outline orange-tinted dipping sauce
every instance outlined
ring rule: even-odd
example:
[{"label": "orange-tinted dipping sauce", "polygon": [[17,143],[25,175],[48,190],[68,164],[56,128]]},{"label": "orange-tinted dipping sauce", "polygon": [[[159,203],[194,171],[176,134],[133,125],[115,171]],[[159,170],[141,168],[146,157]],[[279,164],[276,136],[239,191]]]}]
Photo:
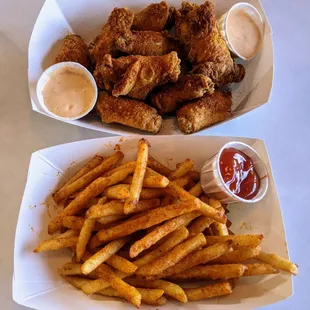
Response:
[{"label": "orange-tinted dipping sauce", "polygon": [[254,165],[250,157],[238,150],[234,148],[228,148],[224,149],[220,157],[220,171],[224,181],[228,188],[236,195],[244,199],[251,199],[257,195],[260,185],[260,179],[257,173],[254,168]]}]

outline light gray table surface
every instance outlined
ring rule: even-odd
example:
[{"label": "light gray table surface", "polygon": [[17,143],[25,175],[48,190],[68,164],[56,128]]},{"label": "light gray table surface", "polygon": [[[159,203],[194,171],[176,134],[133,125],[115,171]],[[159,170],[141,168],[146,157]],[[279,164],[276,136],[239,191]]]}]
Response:
[{"label": "light gray table surface", "polygon": [[[296,309],[301,310],[310,308],[308,300],[310,289],[309,279],[310,269],[310,252],[308,242],[310,238],[310,204],[310,105],[308,93],[310,89],[309,75],[310,71],[310,0],[299,1],[262,0],[273,30],[275,69],[274,85],[270,102],[257,110],[228,123],[208,131],[207,135],[249,136],[264,139],[269,152],[282,209],[291,259],[300,265],[300,274],[294,280],[294,295],[285,301],[266,307],[266,309]],[[31,109],[27,83],[27,53],[28,43],[35,20],[43,4],[44,0],[17,0],[11,1],[5,0],[1,2],[0,17],[0,203],[0,308],[6,310],[27,309],[12,302],[13,250],[15,228],[21,200],[24,189],[29,161],[31,153],[39,149],[63,143],[92,138],[108,136],[104,133],[88,130],[54,120],[34,112]]]}]

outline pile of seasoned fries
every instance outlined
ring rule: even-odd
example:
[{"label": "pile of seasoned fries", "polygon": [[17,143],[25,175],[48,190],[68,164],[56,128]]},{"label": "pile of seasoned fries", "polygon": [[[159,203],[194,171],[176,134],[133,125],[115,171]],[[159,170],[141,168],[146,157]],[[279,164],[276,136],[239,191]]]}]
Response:
[{"label": "pile of seasoned fries", "polygon": [[[221,203],[205,194],[200,185],[200,174],[193,170],[194,162],[188,158],[173,171],[148,155],[149,147],[147,140],[141,139],[138,146],[138,152],[136,161],[120,164],[125,154],[119,151],[106,158],[97,155],[92,159],[53,195],[55,203],[65,203],[65,208],[48,224],[48,233],[53,234],[61,229],[63,232],[39,244],[34,252],[70,248],[74,254],[72,260],[59,269],[59,274],[69,283],[86,294],[98,294],[126,299],[138,308],[141,303],[158,306],[166,304],[166,295],[182,303],[193,300],[205,299],[232,293],[236,280],[241,277],[278,273],[281,270],[297,275],[298,271],[297,265],[277,255],[262,252],[260,246],[264,235],[235,235],[228,229],[231,223],[226,218],[227,209]],[[194,280],[206,281],[204,286],[187,288],[186,282]],[[253,258],[258,262],[247,262]]]}]

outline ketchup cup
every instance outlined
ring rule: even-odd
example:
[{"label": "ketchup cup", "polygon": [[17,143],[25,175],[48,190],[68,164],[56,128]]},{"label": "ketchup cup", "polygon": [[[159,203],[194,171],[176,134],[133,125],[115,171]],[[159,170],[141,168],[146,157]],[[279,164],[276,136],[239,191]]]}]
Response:
[{"label": "ketchup cup", "polygon": [[[219,200],[220,202],[225,204],[241,202],[246,203],[255,203],[261,200],[265,195],[267,191],[268,187],[268,177],[267,170],[263,162],[257,153],[253,148],[246,144],[241,142],[236,141],[232,141],[224,145],[217,154],[210,158],[204,165],[201,170],[201,185],[203,189],[206,194]],[[248,156],[252,161],[256,172],[260,180],[259,188],[257,194],[253,198],[249,199],[245,199],[233,193],[230,189],[225,183],[222,175],[220,169],[220,158],[223,151],[228,148],[234,148]]]}]

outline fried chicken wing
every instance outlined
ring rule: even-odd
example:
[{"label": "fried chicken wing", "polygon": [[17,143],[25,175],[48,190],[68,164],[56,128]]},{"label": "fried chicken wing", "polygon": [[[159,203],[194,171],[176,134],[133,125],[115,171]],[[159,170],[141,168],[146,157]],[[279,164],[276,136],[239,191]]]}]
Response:
[{"label": "fried chicken wing", "polygon": [[[176,24],[176,36],[184,47],[189,61],[194,65],[198,65],[208,69],[204,70],[211,79],[218,85],[225,85],[226,82],[240,82],[245,72],[240,69],[241,65],[236,66],[234,63],[229,50],[225,42],[220,33],[216,19],[214,6],[211,2],[207,1],[201,5],[194,4],[187,2],[183,2],[181,9],[177,10],[175,14]],[[202,69],[201,71],[192,71],[196,73],[202,73]]]},{"label": "fried chicken wing", "polygon": [[178,57],[176,52],[172,52],[163,56],[127,56],[114,59],[109,55],[105,55],[102,62],[96,66],[94,76],[98,86],[112,91],[113,96],[121,96],[127,95],[132,98],[139,99],[145,99],[149,92],[158,86],[170,82],[176,82],[180,73],[180,60]]},{"label": "fried chicken wing", "polygon": [[151,104],[159,110],[159,114],[163,114],[171,112],[176,110],[181,103],[191,100],[199,98],[207,94],[212,94],[214,91],[214,84],[211,79],[206,76],[199,74],[193,74],[181,77],[175,84],[167,84],[161,87],[158,93],[153,94],[151,97]]},{"label": "fried chicken wing", "polygon": [[115,43],[116,48],[123,52],[133,55],[152,56],[161,56],[173,51],[179,52],[180,48],[176,40],[171,37],[166,31],[162,32],[148,31],[129,31],[119,36]]},{"label": "fried chicken wing", "polygon": [[98,100],[96,106],[96,111],[101,118],[102,122],[107,123],[117,123],[125,125],[145,131],[153,133],[157,133],[160,129],[162,124],[162,118],[157,114],[157,110],[145,104],[144,102],[132,99],[124,98],[118,98],[111,95],[106,92],[99,92]]},{"label": "fried chicken wing", "polygon": [[55,60],[55,63],[64,62],[70,61],[79,63],[88,69],[90,69],[91,62],[90,61],[90,57],[87,45],[85,43],[79,35],[71,34],[65,37],[63,45],[60,52],[57,56]]},{"label": "fried chicken wing", "polygon": [[210,96],[206,96],[186,104],[181,107],[177,112],[177,118],[179,127],[182,132],[187,133],[193,133],[198,131],[203,128],[210,126],[214,124],[226,120],[230,115],[230,111],[232,103],[231,94],[217,90]]},{"label": "fried chicken wing", "polygon": [[129,30],[133,22],[134,13],[127,8],[115,8],[111,13],[108,19],[108,21],[103,27],[100,35],[96,37],[89,47],[92,61],[95,63],[101,60],[105,54],[110,54],[114,57],[118,56],[119,51],[117,49],[115,45],[115,41],[119,35]]},{"label": "fried chicken wing", "polygon": [[159,31],[163,30],[167,21],[169,14],[169,9],[168,4],[165,2],[167,1],[163,1],[159,3],[153,3],[135,15],[132,27],[132,29],[137,30],[142,30]]}]

